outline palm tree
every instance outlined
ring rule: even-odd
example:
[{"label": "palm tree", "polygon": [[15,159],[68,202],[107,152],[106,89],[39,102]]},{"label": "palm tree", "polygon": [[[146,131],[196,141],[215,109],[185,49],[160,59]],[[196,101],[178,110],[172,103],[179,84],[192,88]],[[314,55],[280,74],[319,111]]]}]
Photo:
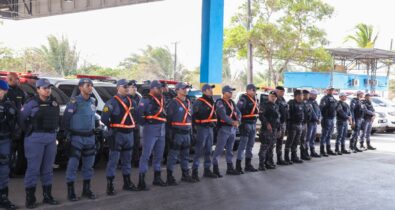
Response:
[{"label": "palm tree", "polygon": [[363,48],[373,48],[378,37],[378,33],[377,32],[374,36],[373,30],[373,26],[362,23],[361,23],[357,25],[356,24],[354,34],[350,35],[349,35],[345,38],[345,42],[352,41],[356,43],[358,47]]}]

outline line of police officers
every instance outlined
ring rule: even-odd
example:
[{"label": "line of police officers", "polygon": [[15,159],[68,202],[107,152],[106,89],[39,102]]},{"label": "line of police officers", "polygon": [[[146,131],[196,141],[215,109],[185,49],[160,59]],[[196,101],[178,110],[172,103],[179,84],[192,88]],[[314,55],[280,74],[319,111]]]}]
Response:
[{"label": "line of police officers", "polygon": [[[346,94],[340,94],[340,101],[336,101],[332,94],[334,88],[328,88],[327,93],[318,105],[316,99],[318,91],[295,90],[293,99],[287,103],[284,98],[284,88],[280,86],[269,93],[267,102],[258,103],[255,85],[249,84],[237,104],[232,99],[233,88],[227,85],[222,88],[223,97],[214,102],[213,95],[214,85],[205,84],[202,88],[203,95],[192,105],[187,96],[187,89],[191,87],[185,83],[178,83],[175,88],[177,95],[172,97],[161,90],[169,91],[157,80],[151,81],[149,93],[142,98],[136,95],[136,82],[122,79],[117,82],[117,94],[110,99],[103,108],[101,122],[106,125],[105,137],[109,145],[109,158],[106,169],[108,195],[116,195],[114,181],[119,161],[123,178],[123,190],[130,191],[149,190],[145,181],[151,155],[154,172],[153,186],[173,186],[178,184],[173,174],[174,167],[179,159],[182,176],[181,181],[193,183],[200,181],[198,170],[201,156],[205,156],[203,177],[214,178],[222,177],[219,167],[219,156],[226,150],[227,175],[239,175],[244,173],[276,168],[274,161],[274,147],[276,147],[277,165],[288,165],[294,163],[301,163],[314,157],[333,155],[350,154],[345,147],[348,122],[353,126],[354,131],[349,148],[354,152],[363,151],[356,147],[361,129],[360,148],[364,150],[364,138],[368,149],[374,149],[370,143],[370,133],[375,113],[368,93],[362,103],[363,92],[358,92],[357,97],[352,100],[350,108],[346,102]],[[21,128],[24,133],[24,145],[27,167],[25,178],[26,200],[26,208],[33,208],[37,206],[35,194],[38,177],[40,178],[43,190],[43,203],[54,205],[58,204],[51,194],[54,161],[56,154],[56,135],[60,122],[60,110],[55,98],[51,97],[51,83],[46,79],[40,79],[36,81],[37,94],[24,102],[24,94],[13,80],[17,80],[17,75],[10,74],[7,78],[8,84],[0,79],[0,206],[7,209],[16,209],[15,205],[8,200],[8,185],[10,150],[11,135]],[[99,124],[96,114],[95,100],[91,96],[94,83],[89,79],[82,79],[78,82],[80,94],[70,100],[66,107],[63,117],[66,138],[70,141],[70,154],[66,171],[67,195],[69,201],[79,200],[75,193],[74,184],[79,166],[81,160],[83,181],[82,196],[93,200],[97,197],[90,189],[96,150],[94,131]],[[142,152],[139,162],[139,181],[136,187],[130,179],[132,153],[137,152],[139,145],[139,125],[143,128]],[[252,164],[252,151],[255,141],[256,125],[258,118],[262,123],[260,134],[259,166],[257,170]],[[196,144],[192,167],[192,172],[189,166],[189,156],[193,124],[196,129]],[[323,128],[319,154],[315,152],[314,148],[317,126],[320,122]],[[166,146],[168,148],[167,163],[167,179],[163,181],[161,175],[161,164]],[[235,168],[233,162],[233,149],[237,128],[241,132]],[[337,125],[337,138],[334,153],[331,149],[330,140],[333,130],[335,116]],[[217,135],[216,148],[211,156],[215,132]],[[286,131],[287,137],[283,156],[282,144]],[[300,146],[300,159],[296,152]],[[241,162],[245,158],[244,172]]]}]

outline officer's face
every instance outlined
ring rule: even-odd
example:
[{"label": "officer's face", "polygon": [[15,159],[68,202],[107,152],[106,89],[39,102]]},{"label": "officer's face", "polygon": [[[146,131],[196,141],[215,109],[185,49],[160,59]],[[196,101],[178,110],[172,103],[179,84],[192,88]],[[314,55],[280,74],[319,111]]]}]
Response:
[{"label": "officer's face", "polygon": [[315,100],[317,97],[317,95],[313,94],[309,96],[311,99]]},{"label": "officer's face", "polygon": [[210,87],[209,89],[206,89],[203,93],[207,96],[213,96],[213,91]]},{"label": "officer's face", "polygon": [[0,99],[3,99],[5,94],[8,92],[5,90],[0,89]]},{"label": "officer's face", "polygon": [[137,91],[137,88],[136,87],[132,85],[132,86],[129,87],[129,93],[133,95],[135,95]]},{"label": "officer's face", "polygon": [[357,96],[359,99],[363,98],[364,95],[361,93],[362,94],[358,94]]},{"label": "officer's face", "polygon": [[342,96],[340,97],[341,101],[344,101],[342,102],[346,101],[347,97],[348,96]]},{"label": "officer's face", "polygon": [[129,90],[129,86],[127,85],[123,85],[125,86],[118,86],[118,92],[119,94],[124,96],[129,94],[130,93]]},{"label": "officer's face", "polygon": [[300,94],[295,96],[294,95],[295,100],[299,102],[301,102],[303,100],[303,96]]},{"label": "officer's face", "polygon": [[275,95],[271,94],[269,94],[268,100],[273,103],[275,103],[277,99],[277,97]]},{"label": "officer's face", "polygon": [[370,100],[370,96],[365,96],[365,100],[371,101]]},{"label": "officer's face", "polygon": [[332,95],[334,90],[332,89],[328,89],[327,92],[328,94]]},{"label": "officer's face", "polygon": [[93,85],[89,83],[85,83],[79,87],[81,93],[85,94],[86,95],[91,95],[93,90]]},{"label": "officer's face", "polygon": [[177,92],[179,94],[182,96],[186,96],[187,94],[187,88],[183,88],[185,89],[178,89]]},{"label": "officer's face", "polygon": [[17,76],[11,74],[7,76],[7,83],[11,86],[16,86],[18,84],[18,80],[19,80]]},{"label": "officer's face", "polygon": [[39,87],[37,90],[37,91],[39,95],[40,96],[45,97],[49,97],[51,94],[51,86],[49,87]]},{"label": "officer's face", "polygon": [[309,98],[310,94],[304,94],[303,96],[303,100],[307,100]]},{"label": "officer's face", "polygon": [[162,89],[160,88],[155,87],[155,88],[150,89],[152,90],[154,95],[158,96],[162,94]]},{"label": "officer's face", "polygon": [[233,93],[231,92],[227,92],[223,93],[224,97],[225,98],[229,99],[232,98]]},{"label": "officer's face", "polygon": [[255,96],[256,94],[256,90],[254,89],[249,89],[248,91],[247,89],[247,94],[250,96]]},{"label": "officer's face", "polygon": [[277,95],[281,97],[285,96],[284,95],[284,92],[286,91],[282,90],[276,90]]}]

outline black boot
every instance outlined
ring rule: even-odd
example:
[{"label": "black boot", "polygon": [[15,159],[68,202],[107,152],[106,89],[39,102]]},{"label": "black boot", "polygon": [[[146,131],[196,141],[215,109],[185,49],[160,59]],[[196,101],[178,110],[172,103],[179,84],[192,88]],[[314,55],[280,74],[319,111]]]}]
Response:
[{"label": "black boot", "polygon": [[196,168],[192,170],[192,179],[196,181],[194,182],[200,182],[200,180],[198,170],[197,168]]},{"label": "black boot", "polygon": [[276,167],[277,166],[273,164],[269,161],[270,162],[266,162],[265,165],[266,169],[275,169]]},{"label": "black boot", "polygon": [[255,168],[254,167],[251,163],[251,158],[245,158],[245,171],[248,172],[256,172],[259,171]]},{"label": "black boot", "polygon": [[342,153],[340,149],[339,150],[339,146],[337,143],[335,146],[335,153],[338,155],[342,155]]},{"label": "black boot", "polygon": [[222,178],[223,177],[219,170],[219,169],[218,165],[213,165],[213,172],[216,176],[217,175],[218,178]]},{"label": "black boot", "polygon": [[360,149],[363,150],[367,150],[364,146],[364,142],[362,142],[364,141],[360,142]]},{"label": "black boot", "polygon": [[303,160],[307,160],[305,161],[311,160],[311,158],[308,154],[307,148],[306,150],[304,147],[301,147],[300,149],[301,155],[301,159]]},{"label": "black boot", "polygon": [[190,174],[190,170],[188,168],[187,170],[183,170],[182,172],[182,176],[181,181],[187,182],[189,183],[193,183],[197,182],[195,179],[194,180]]},{"label": "black boot", "polygon": [[35,193],[36,187],[30,187],[32,188],[28,188],[24,189],[26,190],[26,200],[25,204],[26,208],[31,209],[35,208],[37,207]]},{"label": "black boot", "polygon": [[74,202],[79,200],[79,197],[78,199],[75,193],[74,184],[74,182],[68,182],[67,185],[67,196],[68,200]]},{"label": "black boot", "polygon": [[42,186],[43,190],[43,203],[46,203],[52,205],[57,205],[60,203],[54,199],[52,195],[52,185],[48,185],[46,186]]},{"label": "black boot", "polygon": [[218,176],[209,169],[211,168],[204,168],[204,171],[203,176],[209,178],[218,178]]},{"label": "black boot", "polygon": [[281,154],[277,154],[277,165],[288,165],[289,163],[283,160]]},{"label": "black boot", "polygon": [[226,174],[229,175],[240,175],[240,172],[234,169],[233,164],[234,163],[227,163],[227,167]]},{"label": "black boot", "polygon": [[288,165],[292,165],[293,163],[290,159],[289,154],[289,150],[285,149],[284,154],[284,160],[287,164],[288,162]]},{"label": "black boot", "polygon": [[106,191],[107,195],[111,196],[116,194],[116,192],[114,188],[114,184],[113,183],[114,177],[107,177],[107,187]]},{"label": "black boot", "polygon": [[241,166],[241,160],[238,160],[237,158],[236,163],[236,171],[240,173],[238,174],[244,174],[244,173]]},{"label": "black boot", "polygon": [[371,145],[369,141],[367,143],[367,150],[376,150],[376,148],[372,146]]},{"label": "black boot", "polygon": [[315,152],[314,146],[313,148],[310,148],[311,157],[318,158],[320,158],[322,156],[318,154]]},{"label": "black boot", "polygon": [[15,209],[17,208],[14,204],[9,201],[8,196],[8,187],[5,188],[0,190],[0,207],[6,209]]},{"label": "black boot", "polygon": [[324,157],[328,157],[328,155],[325,151],[325,146],[320,146],[320,155]]},{"label": "black boot", "polygon": [[153,185],[158,186],[163,186],[161,187],[167,186],[166,182],[164,182],[161,178],[161,171],[156,171],[155,170],[154,175]]},{"label": "black boot", "polygon": [[96,195],[91,191],[90,182],[90,180],[84,180],[83,182],[83,186],[82,197],[84,197],[90,199],[96,199]]},{"label": "black boot", "polygon": [[138,189],[131,180],[130,177],[130,175],[123,175],[123,182],[124,180],[123,190],[128,191],[138,191]]},{"label": "black boot", "polygon": [[344,154],[350,154],[350,152],[346,150],[345,145],[342,145],[341,148],[341,153]]},{"label": "black boot", "polygon": [[147,186],[146,187],[145,178],[145,173],[139,173],[139,177],[138,190],[141,191],[145,191],[149,190]]},{"label": "black boot", "polygon": [[173,175],[172,171],[168,170],[167,171],[167,185],[170,186],[175,186],[179,184],[177,183],[176,180]]},{"label": "black boot", "polygon": [[360,150],[357,146],[357,140],[355,140],[353,144],[354,151],[357,152],[362,152],[362,150]]},{"label": "black boot", "polygon": [[265,164],[263,160],[260,160],[259,163],[258,170],[261,171],[265,171],[266,169],[266,168]]},{"label": "black boot", "polygon": [[297,157],[297,152],[295,151],[294,150],[291,154],[292,162],[295,163],[303,163],[303,160],[299,159],[298,155]]},{"label": "black boot", "polygon": [[329,145],[326,146],[327,154],[330,155],[335,156],[338,155],[331,150],[331,146]]}]

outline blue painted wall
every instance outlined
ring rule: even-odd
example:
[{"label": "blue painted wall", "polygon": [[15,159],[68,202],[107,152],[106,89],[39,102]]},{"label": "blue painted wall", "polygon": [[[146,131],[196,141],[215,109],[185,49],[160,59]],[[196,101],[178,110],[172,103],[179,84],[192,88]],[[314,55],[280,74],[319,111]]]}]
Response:
[{"label": "blue painted wall", "polygon": [[[290,88],[315,88],[319,89],[326,88],[330,85],[331,77],[331,73],[305,72],[285,72],[284,75],[284,86]],[[370,86],[367,82],[369,77],[366,75],[362,75],[341,73],[333,72],[333,87],[337,89],[358,90],[370,90]],[[387,91],[388,87],[388,82],[386,77],[382,76],[376,76],[377,84],[374,88],[378,91]],[[352,83],[352,79],[359,80],[359,84],[355,87]]]}]

